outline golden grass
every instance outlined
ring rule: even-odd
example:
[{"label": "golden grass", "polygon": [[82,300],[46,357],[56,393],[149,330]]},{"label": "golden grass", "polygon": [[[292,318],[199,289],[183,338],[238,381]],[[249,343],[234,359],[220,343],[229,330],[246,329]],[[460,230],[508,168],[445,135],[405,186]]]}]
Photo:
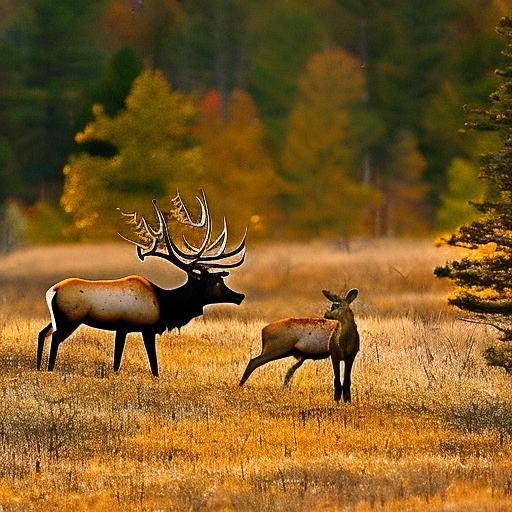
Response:
[{"label": "golden grass", "polygon": [[[200,510],[449,511],[503,511],[512,509],[512,380],[499,371],[486,367],[479,354],[494,334],[486,327],[461,323],[444,306],[445,285],[431,276],[432,267],[447,257],[425,243],[407,242],[360,245],[348,254],[328,245],[263,246],[252,249],[246,266],[229,278],[234,288],[248,293],[242,307],[214,307],[184,328],[181,335],[167,333],[158,340],[161,377],[151,378],[139,335],[130,335],[119,375],[111,370],[113,335],[84,327],[61,346],[55,373],[35,371],[35,337],[48,318],[43,292],[54,280],[69,275],[113,277],[132,272],[145,273],[160,284],[178,284],[179,274],[166,275],[165,266],[140,266],[126,254],[126,247],[66,247],[28,250],[0,260],[0,284],[3,294],[0,324],[0,504],[3,510]],[[237,384],[250,356],[259,353],[261,327],[269,320],[282,316],[321,314],[326,305],[319,291],[326,286],[336,291],[356,285],[362,291],[355,304],[362,346],[353,371],[353,401],[349,406],[332,401],[332,372],[329,361],[308,362],[298,371],[290,389],[281,386],[289,360],[271,363],[257,370],[242,389]]]}]

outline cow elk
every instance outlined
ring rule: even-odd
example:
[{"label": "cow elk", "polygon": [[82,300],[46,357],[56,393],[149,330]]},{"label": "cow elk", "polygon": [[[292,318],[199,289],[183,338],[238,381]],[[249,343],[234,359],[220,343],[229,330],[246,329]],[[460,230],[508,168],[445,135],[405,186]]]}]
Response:
[{"label": "cow elk", "polygon": [[[323,318],[291,318],[275,321],[264,327],[262,331],[262,349],[261,354],[250,360],[240,382],[240,386],[244,384],[255,369],[269,362],[290,356],[294,356],[298,361],[292,365],[286,374],[284,384],[288,385],[297,369],[308,359],[318,360],[330,357],[334,372],[334,400],[339,401],[342,395],[345,402],[351,402],[351,372],[354,360],[359,350],[359,336],[353,314],[350,308],[350,304],[358,295],[358,289],[351,289],[344,298],[323,289],[324,296],[333,303],[331,307],[325,314]],[[343,387],[340,380],[340,361],[345,362]]]},{"label": "cow elk", "polygon": [[152,375],[158,376],[158,366],[155,342],[157,334],[161,334],[167,329],[180,328],[196,317],[202,315],[204,306],[211,304],[224,303],[240,304],[245,296],[228,288],[223,279],[228,275],[226,269],[240,266],[244,262],[246,233],[236,248],[226,251],[228,230],[225,217],[222,232],[212,241],[212,223],[205,194],[201,189],[201,197],[196,197],[201,209],[200,220],[193,221],[179,194],[172,201],[171,214],[179,224],[204,230],[203,240],[197,246],[192,244],[182,234],[183,248],[178,247],[169,234],[166,217],[154,199],[152,203],[158,224],[155,229],[144,217],[134,213],[124,213],[135,234],[136,241],[121,236],[136,245],[137,255],[142,262],[147,256],[162,258],[187,273],[187,282],[178,288],[169,290],[163,289],[143,277],[135,275],[113,280],[87,280],[76,278],[65,279],[51,287],[47,292],[46,297],[51,316],[51,322],[41,330],[38,337],[37,358],[37,369],[41,368],[45,340],[51,333],[51,341],[48,370],[52,371],[56,361],[59,345],[82,324],[101,329],[115,331],[113,366],[115,372],[119,370],[127,334],[133,332],[141,332]]}]

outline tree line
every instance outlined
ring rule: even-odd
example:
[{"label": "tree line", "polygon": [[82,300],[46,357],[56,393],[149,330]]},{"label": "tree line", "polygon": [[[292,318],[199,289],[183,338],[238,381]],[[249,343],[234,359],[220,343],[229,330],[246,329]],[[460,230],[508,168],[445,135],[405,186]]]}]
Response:
[{"label": "tree line", "polygon": [[250,223],[255,235],[346,237],[357,235],[417,236],[439,228],[449,230],[468,219],[467,201],[479,199],[485,191],[477,177],[478,155],[497,142],[492,135],[476,137],[460,130],[464,123],[463,104],[483,104],[493,87],[493,70],[501,64],[501,41],[493,29],[497,19],[507,11],[506,0],[393,0],[389,2],[346,0],[305,1],[189,0],[78,0],[72,3],[49,0],[6,0],[0,10],[0,201],[5,220],[14,200],[29,208],[28,230],[33,239],[55,240],[64,237],[112,236],[115,207],[143,210],[148,198],[172,194],[177,185],[191,195],[200,183],[215,202],[244,224]]}]

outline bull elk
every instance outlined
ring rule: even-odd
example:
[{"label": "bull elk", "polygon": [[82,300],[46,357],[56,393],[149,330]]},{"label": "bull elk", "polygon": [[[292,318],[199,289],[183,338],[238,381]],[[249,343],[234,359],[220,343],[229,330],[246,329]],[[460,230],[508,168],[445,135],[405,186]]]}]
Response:
[{"label": "bull elk", "polygon": [[[324,296],[333,303],[331,308],[325,313],[324,318],[291,318],[275,321],[264,327],[262,331],[262,349],[261,354],[250,360],[240,382],[240,387],[244,384],[254,370],[268,362],[291,356],[295,357],[298,361],[290,367],[286,374],[284,384],[288,385],[297,369],[308,359],[318,360],[330,357],[334,372],[334,400],[339,401],[342,395],[345,402],[351,402],[351,372],[354,360],[359,350],[359,336],[353,314],[350,308],[350,303],[358,296],[358,290],[354,288],[350,290],[344,298],[323,289]],[[345,362],[343,387],[340,380],[340,361]]]},{"label": "bull elk", "polygon": [[135,234],[135,241],[120,235],[126,240],[136,245],[137,256],[142,261],[148,256],[160,257],[187,273],[187,282],[176,289],[166,290],[140,276],[135,275],[113,280],[87,280],[76,278],[65,279],[52,287],[45,293],[52,320],[38,334],[37,369],[41,368],[45,340],[51,333],[51,341],[48,368],[52,372],[56,361],[59,345],[82,324],[101,329],[115,331],[113,366],[116,373],[120,367],[127,334],[133,332],[141,332],[151,373],[158,377],[158,366],[155,342],[157,334],[161,334],[167,329],[180,328],[196,317],[202,315],[204,306],[211,304],[224,303],[240,304],[244,298],[243,294],[233,291],[223,282],[228,273],[226,269],[241,266],[245,257],[245,245],[247,230],[238,246],[226,252],[228,233],[226,218],[222,232],[212,241],[212,222],[205,194],[201,189],[201,197],[196,197],[201,209],[200,219],[194,222],[179,194],[172,201],[171,215],[180,223],[194,228],[205,229],[203,239],[197,247],[191,243],[182,234],[183,248],[178,247],[169,234],[166,218],[154,199],[152,203],[158,224],[155,229],[144,217],[135,213],[124,213]]}]

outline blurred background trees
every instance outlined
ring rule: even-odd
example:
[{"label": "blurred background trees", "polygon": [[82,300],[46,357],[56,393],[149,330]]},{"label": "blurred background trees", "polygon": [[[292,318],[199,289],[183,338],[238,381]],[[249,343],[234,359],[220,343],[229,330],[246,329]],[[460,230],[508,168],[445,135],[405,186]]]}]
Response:
[{"label": "blurred background trees", "polygon": [[[179,186],[183,191],[206,187],[210,201],[221,202],[227,215],[241,225],[251,224],[256,237],[283,237],[415,236],[447,228],[472,211],[463,204],[480,193],[471,194],[476,145],[474,135],[458,133],[464,121],[461,105],[484,102],[492,87],[492,71],[500,65],[500,41],[494,30],[495,22],[511,8],[504,0],[394,0],[384,3],[373,0],[274,1],[222,0],[80,0],[72,3],[49,0],[5,0],[0,7],[0,217],[5,220],[6,205],[14,203],[28,222],[27,234],[35,241],[113,236],[118,226],[112,212],[117,207],[133,210],[152,197],[163,197]],[[143,95],[137,88],[151,77],[161,85]],[[93,218],[102,219],[102,229],[94,225]],[[174,137],[180,115],[184,123]]]}]

